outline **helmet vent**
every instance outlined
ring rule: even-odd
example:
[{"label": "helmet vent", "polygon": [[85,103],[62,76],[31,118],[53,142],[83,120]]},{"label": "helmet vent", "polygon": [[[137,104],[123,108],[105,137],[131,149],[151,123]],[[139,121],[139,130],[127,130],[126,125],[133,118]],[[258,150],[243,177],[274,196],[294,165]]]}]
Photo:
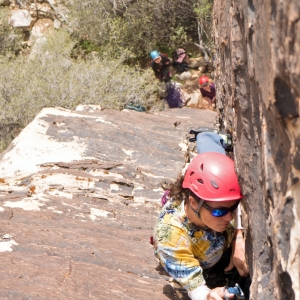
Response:
[{"label": "helmet vent", "polygon": [[202,179],[199,179],[197,180],[200,184],[204,184],[204,183]]},{"label": "helmet vent", "polygon": [[203,171],[203,164],[201,164],[200,167],[200,171]]},{"label": "helmet vent", "polygon": [[219,187],[217,183],[215,181],[211,180],[211,182],[212,186],[216,189],[220,188]]}]

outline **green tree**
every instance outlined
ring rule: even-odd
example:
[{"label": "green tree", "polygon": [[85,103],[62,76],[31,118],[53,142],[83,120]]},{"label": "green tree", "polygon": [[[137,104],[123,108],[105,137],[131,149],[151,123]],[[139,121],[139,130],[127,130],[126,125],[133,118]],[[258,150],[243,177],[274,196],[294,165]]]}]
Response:
[{"label": "green tree", "polygon": [[194,44],[199,47],[199,48],[203,53],[206,60],[211,60],[212,56],[213,45],[212,34],[212,20],[213,6],[214,0],[195,0],[194,5],[194,10],[196,14],[197,18],[197,24],[198,42]]},{"label": "green tree", "polygon": [[109,46],[117,56],[125,49],[129,49],[135,56],[140,57],[147,55],[152,49],[157,48],[161,50],[166,51],[173,49],[179,45],[192,44],[197,38],[197,16],[194,7],[193,1],[187,0],[157,0],[147,1],[143,0],[115,2],[108,0],[104,0],[100,2],[95,0],[74,0],[74,4],[70,8],[73,20],[72,24],[75,34],[82,40],[89,40],[103,48]]}]

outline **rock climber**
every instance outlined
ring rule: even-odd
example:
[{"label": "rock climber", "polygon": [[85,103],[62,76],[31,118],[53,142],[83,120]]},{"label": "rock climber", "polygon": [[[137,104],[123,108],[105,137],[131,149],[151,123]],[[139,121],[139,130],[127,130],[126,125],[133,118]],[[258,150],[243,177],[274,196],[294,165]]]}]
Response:
[{"label": "rock climber", "polygon": [[155,74],[155,75],[160,81],[167,82],[171,80],[170,70],[169,69],[171,65],[171,62],[169,58],[166,54],[158,52],[157,50],[153,50],[150,54],[151,60],[151,66]]},{"label": "rock climber", "polygon": [[214,83],[210,83],[210,81],[208,77],[206,76],[202,76],[199,78],[200,90],[200,91],[205,100],[209,103],[209,106],[215,107],[216,93],[216,91]]},{"label": "rock climber", "polygon": [[[225,285],[232,286],[237,282],[245,292],[246,300],[249,294],[250,279],[248,275],[249,271],[245,257],[245,243],[240,216],[239,205],[243,198],[235,171],[233,161],[226,155],[218,134],[210,132],[197,134],[197,143],[198,155],[193,158],[183,175],[170,185],[167,200],[160,213],[154,229],[153,243],[155,254],[167,273],[188,292],[189,297],[193,300],[210,300],[233,299],[234,295],[228,292]],[[210,145],[209,151],[205,145]]]}]

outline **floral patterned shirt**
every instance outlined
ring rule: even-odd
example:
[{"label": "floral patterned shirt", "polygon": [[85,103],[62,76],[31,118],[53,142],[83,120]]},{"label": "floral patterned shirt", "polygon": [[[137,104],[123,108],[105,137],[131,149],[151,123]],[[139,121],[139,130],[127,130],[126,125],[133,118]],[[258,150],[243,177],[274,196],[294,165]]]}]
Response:
[{"label": "floral patterned shirt", "polygon": [[154,229],[154,240],[155,254],[168,274],[181,284],[187,291],[191,291],[204,284],[203,270],[211,267],[217,263],[223,254],[225,244],[230,245],[234,234],[234,226],[230,223],[226,230],[228,238],[228,243],[225,242],[225,237],[224,233],[219,233],[198,228],[189,222],[186,216],[184,206],[184,201],[178,201],[172,199],[163,206]]}]

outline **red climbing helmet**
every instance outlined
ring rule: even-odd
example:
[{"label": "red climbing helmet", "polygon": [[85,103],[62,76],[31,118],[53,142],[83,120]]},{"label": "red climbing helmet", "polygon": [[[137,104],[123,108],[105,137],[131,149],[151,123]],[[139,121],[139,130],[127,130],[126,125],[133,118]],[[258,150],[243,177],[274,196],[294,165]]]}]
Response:
[{"label": "red climbing helmet", "polygon": [[237,176],[234,169],[234,163],[230,158],[223,154],[212,152],[207,152],[202,154],[198,154],[191,162],[186,171],[182,187],[189,189],[200,198],[207,201],[229,201],[241,199],[243,196],[240,190]]},{"label": "red climbing helmet", "polygon": [[206,76],[202,76],[199,78],[199,82],[201,86],[202,85],[209,82],[209,78]]}]

